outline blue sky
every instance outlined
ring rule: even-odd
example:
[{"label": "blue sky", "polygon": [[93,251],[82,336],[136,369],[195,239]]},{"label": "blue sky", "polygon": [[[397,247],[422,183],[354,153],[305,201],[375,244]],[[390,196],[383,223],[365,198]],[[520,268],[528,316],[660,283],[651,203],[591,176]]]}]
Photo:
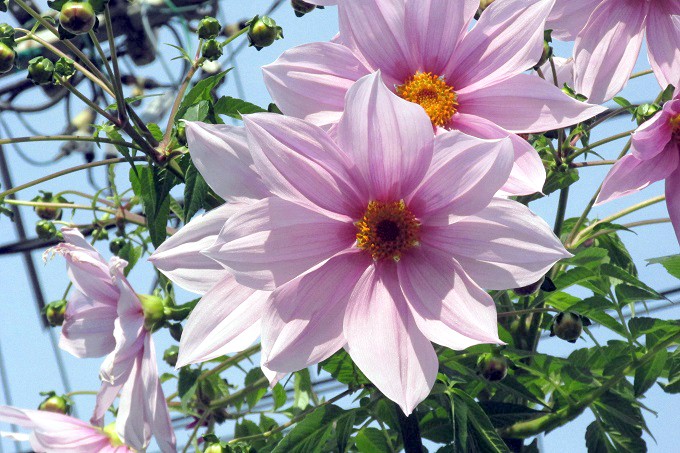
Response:
[{"label": "blue sky", "polygon": [[[33,408],[41,401],[40,391],[54,390],[60,393],[64,391],[58,372],[47,332],[42,330],[20,255],[0,256],[0,311],[0,344],[13,404],[18,407]],[[265,106],[271,101],[262,81],[260,67],[275,60],[284,49],[307,42],[329,40],[337,31],[337,15],[333,6],[298,19],[285,4],[273,16],[284,29],[285,39],[259,52],[249,48],[239,55],[235,65],[237,69],[228,75],[219,93],[239,97],[237,73],[247,100]],[[678,253],[678,245],[669,223],[638,228],[637,235],[622,232],[622,237],[636,261],[642,280],[660,291],[679,284],[658,265],[646,266],[645,259]],[[657,386],[648,392],[645,404],[658,412],[658,417],[646,413],[645,417],[659,444],[647,438],[650,451],[672,451],[676,449],[674,435],[677,425],[674,409],[678,402],[677,396],[664,394]],[[577,421],[555,431],[543,439],[544,452],[574,451],[585,451],[584,433],[593,416],[587,411]],[[43,265],[40,250],[33,253],[47,301],[60,298],[68,282],[63,261],[59,256]],[[98,373],[100,359],[76,359],[65,353],[62,357],[73,390],[95,390],[99,387]],[[82,163],[82,156],[74,155],[47,167],[34,167],[23,162],[12,147],[5,146],[15,185],[29,181],[45,174]],[[594,167],[581,170],[581,180],[572,188],[567,217],[578,216],[609,167]],[[250,17],[265,10],[270,2],[262,0],[243,2],[223,0],[220,19],[224,23]],[[64,126],[64,106],[60,104],[46,112],[25,118],[42,134],[59,134]],[[39,189],[57,191],[67,188],[78,188],[93,193],[82,172],[20,192],[20,199],[32,199]],[[663,193],[663,185],[658,183],[643,192],[612,202],[593,211],[594,216],[604,217],[632,204]],[[622,94],[632,102],[652,100],[658,92],[658,87],[652,75],[633,80]],[[541,352],[567,356],[574,348],[590,346],[584,339],[574,345],[551,338],[541,343]],[[39,161],[57,154],[59,143],[22,144],[21,150]],[[151,271],[148,263],[140,263],[131,274],[132,285],[141,293],[149,292]],[[557,197],[556,193],[531,205],[532,209],[549,223],[553,223]],[[599,129],[593,141],[633,127],[628,118],[620,118]],[[661,203],[621,220],[626,222],[667,216],[665,205]],[[75,396],[80,418],[89,419],[95,398],[91,396]],[[16,241],[13,225],[4,217],[0,219],[0,245]],[[0,113],[0,118],[9,124],[12,136],[30,135],[13,114]],[[607,159],[615,159],[625,141],[621,140],[598,150]],[[160,359],[163,349],[174,343],[165,330],[154,335]],[[179,71],[179,63],[169,61],[178,51],[161,44],[161,57],[174,71]],[[158,62],[140,69],[138,74],[163,78],[163,66]],[[33,236],[33,226],[37,218],[31,210],[22,210],[29,236]],[[38,102],[39,90],[33,89],[30,95],[20,97],[19,101],[25,104]],[[675,308],[658,313],[661,317],[677,318],[680,311]],[[570,46],[557,44],[556,55],[569,56]],[[610,338],[602,327],[592,330],[599,340]],[[648,68],[644,49],[636,71]],[[171,35],[164,31],[159,38],[160,42],[175,43]],[[2,440],[0,445],[6,453],[15,449],[10,442]],[[75,115],[83,107],[73,101],[70,111]],[[77,221],[88,222],[88,214],[78,214]],[[107,245],[101,243],[98,247],[108,257]],[[171,370],[159,360],[161,372]],[[100,170],[95,177],[102,182],[104,175]],[[230,67],[224,57],[222,67]],[[0,425],[0,430],[8,430],[7,425]],[[188,301],[192,295],[181,293]],[[102,158],[104,152],[98,151],[97,158]],[[3,78],[1,84],[7,83],[10,78]],[[243,379],[238,374],[233,379]],[[58,337],[58,329],[52,332]]]}]

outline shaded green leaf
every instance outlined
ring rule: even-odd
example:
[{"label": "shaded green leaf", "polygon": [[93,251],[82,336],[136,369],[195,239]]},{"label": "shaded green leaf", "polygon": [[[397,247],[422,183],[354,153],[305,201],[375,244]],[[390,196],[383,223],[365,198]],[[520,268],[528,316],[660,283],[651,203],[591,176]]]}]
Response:
[{"label": "shaded green leaf", "polygon": [[335,405],[331,404],[317,408],[310,414],[302,419],[276,446],[271,453],[320,453],[324,451],[324,447],[326,443],[332,436],[334,423],[340,422],[343,418],[352,416],[354,411],[346,411]]},{"label": "shaded green leaf", "polygon": [[665,365],[668,358],[668,353],[666,349],[662,349],[654,355],[654,357],[643,365],[636,369],[634,377],[634,392],[635,396],[639,396],[645,393],[658,379],[663,371]]},{"label": "shaded green leaf", "polygon": [[242,119],[242,115],[254,113],[267,112],[267,110],[249,102],[236,98],[228,96],[223,96],[214,104],[214,110],[216,114],[222,114],[237,119]]},{"label": "shaded green leaf", "polygon": [[680,279],[680,254],[676,255],[666,256],[645,260],[650,264],[661,264],[666,270],[670,274],[676,278]]},{"label": "shaded green leaf", "polygon": [[355,438],[356,445],[360,453],[382,453],[390,451],[385,435],[382,431],[376,428],[368,427],[366,428],[362,428],[357,434]]}]

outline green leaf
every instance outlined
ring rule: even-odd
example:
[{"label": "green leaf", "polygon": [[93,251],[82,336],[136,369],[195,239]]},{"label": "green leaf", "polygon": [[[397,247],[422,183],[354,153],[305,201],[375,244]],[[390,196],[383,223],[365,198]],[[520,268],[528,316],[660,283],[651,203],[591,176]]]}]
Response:
[{"label": "green leaf", "polygon": [[526,421],[546,414],[547,412],[529,408],[523,405],[493,401],[483,401],[478,403],[487,415],[492,423],[496,428],[500,428],[508,426],[520,421]]},{"label": "green leaf", "polygon": [[166,228],[170,210],[170,197],[169,193],[173,186],[178,183],[177,178],[166,170],[153,167],[135,166],[130,172],[130,179],[134,192],[141,199],[147,220],[149,235],[155,247],[158,247],[165,239],[167,235]]},{"label": "green leaf", "polygon": [[249,114],[254,113],[267,112],[267,110],[249,102],[236,98],[228,96],[223,96],[214,104],[214,110],[216,114],[222,114],[240,120],[243,114]]},{"label": "green leaf", "polygon": [[573,184],[579,180],[579,174],[574,168],[566,171],[561,171],[549,170],[547,173],[546,181],[542,191],[546,195],[561,189],[563,189]]},{"label": "green leaf", "polygon": [[563,290],[571,286],[598,277],[592,270],[585,267],[575,267],[557,276],[553,281],[558,290]]},{"label": "green leaf", "polygon": [[369,427],[363,428],[356,434],[355,441],[356,445],[360,453],[382,453],[390,451],[385,435],[380,429]]},{"label": "green leaf", "polygon": [[631,104],[629,101],[622,97],[618,97],[618,96],[611,99],[619,105],[624,108],[628,108],[633,106]]},{"label": "green leaf", "polygon": [[211,91],[216,87],[231,69],[228,69],[219,73],[201,80],[186,94],[179,107],[176,116],[177,119],[183,118],[188,109],[192,106],[197,104],[201,101],[212,101]]},{"label": "green leaf", "polygon": [[338,453],[343,453],[347,451],[350,437],[352,433],[356,417],[354,411],[352,411],[346,416],[342,417],[336,421],[335,425],[336,437],[336,443]]},{"label": "green leaf", "polygon": [[142,246],[136,246],[131,242],[126,242],[124,246],[120,250],[117,255],[128,262],[128,263],[124,271],[125,276],[127,276],[131,270],[138,261],[142,254]]},{"label": "green leaf", "polygon": [[664,298],[652,288],[640,281],[638,278],[622,268],[612,264],[606,263],[599,267],[601,275],[611,277],[634,286],[634,287],[643,289],[655,295],[659,300]]},{"label": "green leaf", "polygon": [[189,121],[199,121],[204,122],[211,118],[211,108],[210,101],[206,100],[201,100],[187,109],[183,116],[183,119]]},{"label": "green leaf", "polygon": [[271,453],[320,453],[324,451],[324,447],[327,441],[331,438],[334,424],[340,422],[343,418],[352,416],[355,411],[346,411],[333,404],[324,406],[318,408],[301,420],[276,446]]},{"label": "green leaf", "polygon": [[[450,393],[453,407],[456,437],[454,439],[459,440],[461,435],[467,437],[465,441],[466,447],[463,451],[492,453],[501,452],[509,452],[509,449],[500,437],[486,414],[475,400],[461,390],[456,388],[451,388],[447,391]],[[462,447],[461,443],[456,443]]]},{"label": "green leaf", "polygon": [[668,353],[666,349],[662,349],[655,354],[653,358],[643,365],[636,369],[634,377],[634,393],[636,397],[643,395],[658,379],[663,371],[668,357]]},{"label": "green leaf", "polygon": [[185,173],[184,206],[184,213],[183,217],[185,223],[189,222],[196,212],[204,207],[204,200],[208,192],[208,186],[203,177],[192,163],[188,167]]},{"label": "green leaf", "polygon": [[161,141],[164,135],[162,131],[158,125],[154,123],[148,123],[146,126],[149,131],[154,138],[158,141]]},{"label": "green leaf", "polygon": [[319,364],[319,367],[325,371],[331,374],[331,376],[340,382],[352,386],[371,383],[369,381],[354,363],[348,353],[342,349],[329,358]]},{"label": "green leaf", "polygon": [[[109,139],[121,142],[125,141],[119,131],[111,124],[107,124],[98,127],[98,132],[100,131],[104,132]],[[129,149],[127,147],[120,145],[114,145],[116,149],[120,152],[129,164],[135,169],[135,164]]]},{"label": "green leaf", "polygon": [[589,425],[586,430],[585,436],[588,453],[617,453],[617,451],[608,438],[600,422],[596,420]]},{"label": "green leaf", "polygon": [[[256,405],[267,392],[267,388],[262,387],[255,390],[251,391],[246,394],[246,401],[248,405],[251,408]],[[245,386],[249,386],[264,377],[264,375],[259,367],[257,367],[250,370],[247,374],[245,378]]]},{"label": "green leaf", "polygon": [[680,254],[674,255],[660,257],[646,260],[649,264],[661,264],[666,270],[670,274],[676,278],[680,279]]},{"label": "green leaf", "polygon": [[591,269],[595,266],[603,262],[609,262],[607,249],[596,247],[588,247],[581,250],[573,257],[567,260],[563,260],[564,263],[575,266],[585,266]]},{"label": "green leaf", "polygon": [[647,451],[645,442],[642,438],[642,430],[646,427],[639,406],[632,395],[624,396],[610,391],[605,394],[591,406],[594,411],[603,423],[602,427],[611,440],[617,451],[623,451],[633,453],[642,453]]},{"label": "green leaf", "polygon": [[274,404],[274,411],[281,407],[286,403],[287,399],[287,394],[284,388],[281,384],[277,383],[272,389],[272,393]]},{"label": "green leaf", "polygon": [[310,374],[308,369],[304,369],[294,374],[294,406],[302,410],[303,410],[308,406],[312,392],[312,387]]},{"label": "green leaf", "polygon": [[668,383],[662,386],[665,392],[671,394],[675,394],[680,393],[680,349],[676,349],[667,362],[668,368],[669,368],[668,375]]},{"label": "green leaf", "polygon": [[450,411],[439,404],[437,407],[429,408],[424,411],[418,411],[421,437],[437,443],[449,443],[452,439],[453,431]]},{"label": "green leaf", "polygon": [[196,369],[192,369],[187,366],[182,368],[179,370],[178,383],[178,396],[179,396],[183,407],[186,409],[189,401],[195,393],[197,388],[197,379],[200,374],[200,371]]}]

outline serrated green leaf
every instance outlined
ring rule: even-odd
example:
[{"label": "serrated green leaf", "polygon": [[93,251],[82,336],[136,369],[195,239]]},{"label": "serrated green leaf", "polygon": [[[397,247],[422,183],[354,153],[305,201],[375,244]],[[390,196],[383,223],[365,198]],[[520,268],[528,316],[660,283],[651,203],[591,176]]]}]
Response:
[{"label": "serrated green leaf", "polygon": [[327,441],[331,438],[333,431],[333,424],[342,420],[342,418],[351,416],[355,411],[346,411],[333,404],[324,406],[318,408],[301,420],[276,446],[271,453],[320,453],[324,451],[324,447]]},{"label": "serrated green leaf", "polygon": [[368,427],[360,429],[355,438],[355,443],[360,453],[382,453],[390,451],[387,441],[383,432],[376,428]]},{"label": "serrated green leaf", "polygon": [[671,394],[675,394],[680,393],[680,349],[676,349],[670,357],[667,362],[668,372],[668,383],[662,386],[663,390],[667,393]]},{"label": "serrated green leaf", "polygon": [[576,267],[558,275],[553,281],[558,290],[563,290],[571,286],[598,277],[592,270],[585,267]]},{"label": "serrated green leaf", "polygon": [[[267,388],[258,388],[246,394],[246,401],[251,410],[254,405],[255,406],[267,392]],[[249,386],[262,379],[264,375],[259,367],[250,370],[247,374],[245,378],[245,386]]]},{"label": "serrated green leaf", "polygon": [[670,274],[676,278],[680,279],[680,254],[674,255],[660,257],[646,260],[649,264],[661,264],[666,270]]},{"label": "serrated green leaf", "polygon": [[616,279],[629,284],[637,288],[643,289],[655,295],[659,300],[664,298],[659,294],[655,290],[639,280],[636,276],[632,275],[622,268],[612,264],[606,263],[599,267],[601,275]]},{"label": "serrated green leaf", "polygon": [[564,263],[575,266],[585,266],[591,269],[595,266],[608,261],[608,252],[606,249],[597,247],[589,247],[579,251],[574,257],[567,260],[563,260]]},{"label": "serrated green leaf", "polygon": [[338,453],[343,453],[347,451],[350,437],[352,433],[356,417],[353,410],[348,416],[342,417],[335,422],[336,441],[335,444],[336,444]]},{"label": "serrated green leaf", "polygon": [[[505,453],[510,451],[496,431],[488,417],[476,401],[460,389],[453,388],[448,390],[452,397],[452,401],[454,413],[454,417],[456,421],[456,435],[460,437],[461,431],[467,431],[466,452],[482,452],[494,453],[498,452]],[[458,414],[461,410],[465,412],[467,422],[467,426],[462,425],[462,418],[459,420]]]},{"label": "serrated green leaf", "polygon": [[254,113],[267,112],[267,110],[256,105],[241,99],[228,96],[223,96],[215,103],[214,108],[215,113],[219,115],[220,114],[226,115],[232,118],[241,120],[243,114],[249,114]]},{"label": "serrated green leaf", "polygon": [[608,438],[600,422],[596,420],[589,425],[586,430],[585,436],[588,453],[617,453],[617,451]]},{"label": "serrated green leaf", "polygon": [[294,373],[294,406],[302,410],[306,409],[311,398],[312,387],[310,374],[308,369],[304,369]]},{"label": "serrated green leaf", "polygon": [[219,73],[201,80],[188,92],[180,104],[176,116],[177,120],[183,118],[188,109],[192,106],[204,100],[207,101],[212,101],[212,97],[211,93],[212,89],[216,87],[231,69],[228,69]]},{"label": "serrated green leaf", "polygon": [[352,386],[371,383],[356,366],[347,352],[342,349],[332,356],[319,364],[319,367],[325,371],[331,374],[331,376],[340,382]]},{"label": "serrated green leaf", "polygon": [[124,246],[120,250],[117,255],[128,262],[128,263],[124,271],[126,277],[138,261],[142,254],[142,246],[136,246],[131,242],[126,242]]},{"label": "serrated green leaf", "polygon": [[204,200],[209,190],[208,186],[203,177],[193,164],[190,164],[185,173],[184,206],[183,218],[185,223],[189,222],[196,212],[204,207]]},{"label": "serrated green leaf", "polygon": [[546,414],[547,412],[529,408],[523,405],[494,401],[484,401],[477,403],[487,415],[492,424],[497,428],[501,428],[511,425],[516,422],[529,420]]},{"label": "serrated green leaf", "polygon": [[624,396],[610,391],[605,394],[591,406],[602,422],[602,427],[608,435],[617,451],[622,451],[634,453],[643,453],[647,451],[645,442],[642,438],[642,431],[646,426],[639,407],[632,394],[628,396]]},{"label": "serrated green leaf", "polygon": [[183,407],[186,408],[190,400],[195,394],[197,387],[197,379],[200,374],[200,371],[196,369],[192,369],[187,366],[180,369],[178,379],[178,396],[179,396]]},{"label": "serrated green leaf", "polygon": [[666,349],[662,349],[654,355],[654,357],[643,365],[636,369],[634,377],[634,394],[639,397],[645,393],[658,379],[663,371],[665,365],[668,358],[668,353]]},{"label": "serrated green leaf", "polygon": [[274,404],[274,411],[281,407],[286,403],[287,399],[287,394],[283,386],[277,383],[272,389],[272,393]]}]

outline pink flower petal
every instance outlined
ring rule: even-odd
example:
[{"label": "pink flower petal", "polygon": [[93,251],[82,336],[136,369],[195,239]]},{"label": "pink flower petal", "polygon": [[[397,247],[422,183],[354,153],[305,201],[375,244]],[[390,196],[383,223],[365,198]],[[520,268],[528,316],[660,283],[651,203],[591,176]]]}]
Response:
[{"label": "pink flower petal", "polygon": [[114,327],[114,322],[117,317],[117,312],[115,306],[93,300],[76,290],[70,299],[67,305],[59,344],[60,348],[79,358],[85,358],[100,357],[111,352],[115,346],[115,340],[113,335]]},{"label": "pink flower petal", "polygon": [[404,17],[405,11],[404,0],[382,1],[350,0],[343,0],[338,9],[341,39],[346,43],[352,43],[366,60],[373,69],[379,69],[384,72],[386,82],[398,81],[402,83],[418,69],[415,65],[410,50],[410,44],[404,31]]},{"label": "pink flower petal", "polygon": [[107,382],[102,382],[99,392],[97,393],[94,411],[90,421],[91,424],[97,426],[103,426],[106,414],[118,395],[119,392],[123,385],[123,382],[115,385],[112,385]]},{"label": "pink flower petal", "polygon": [[347,342],[347,350],[354,361],[361,370],[384,395],[399,405],[405,414],[410,414],[417,405],[427,397],[434,383],[438,368],[438,359],[430,342],[418,328],[400,288],[397,276],[396,264],[392,262],[384,262],[368,267],[359,280],[351,296],[344,320],[344,331]]},{"label": "pink flower petal", "polygon": [[[678,241],[680,242],[680,170],[676,169],[666,178],[665,189],[666,201],[668,212]],[[680,153],[680,146],[676,146],[676,153]]]},{"label": "pink flower petal", "polygon": [[147,335],[145,341],[144,354],[141,360],[141,376],[144,387],[144,399],[134,402],[134,407],[138,408],[141,406],[145,408],[146,422],[150,424],[151,432],[163,453],[176,453],[176,442],[168,407],[160,382],[157,368],[155,346],[151,335]]},{"label": "pink flower petal", "polygon": [[664,104],[662,111],[657,112],[653,117],[638,127],[631,137],[632,143],[631,149],[634,156],[641,160],[651,159],[659,154],[673,138],[673,131],[670,125],[670,119],[680,112],[680,99],[675,99]]},{"label": "pink flower petal", "polygon": [[507,179],[512,168],[514,155],[511,140],[505,139],[492,141],[479,139],[456,131],[436,135],[434,155],[431,166],[420,185],[406,201],[417,216],[425,219],[430,215],[434,215],[443,209],[447,214],[462,215],[472,214],[484,208]]},{"label": "pink flower petal", "polygon": [[267,197],[269,193],[253,166],[253,162],[248,147],[245,131],[242,127],[237,127],[226,125],[212,125],[199,122],[186,122],[186,132],[188,145],[193,163],[210,186],[219,195],[227,201],[245,201]]},{"label": "pink flower petal", "polygon": [[436,343],[453,349],[460,350],[479,343],[487,343],[502,344],[498,337],[496,308],[492,298],[471,280],[454,260],[436,250],[420,248],[405,256],[399,266],[399,281],[419,329],[427,338]]},{"label": "pink flower petal", "polygon": [[484,11],[476,25],[463,39],[449,63],[444,74],[457,90],[473,86],[480,87],[522,72],[534,66],[540,58],[542,52],[544,23],[550,11],[554,0],[505,0],[494,2]]},{"label": "pink flower petal", "polygon": [[674,143],[669,143],[663,151],[653,158],[646,160],[640,160],[633,155],[626,155],[614,165],[606,177],[595,206],[643,189],[652,183],[668,177],[678,167],[679,159],[677,147]]},{"label": "pink flower petal", "polygon": [[252,153],[259,172],[272,192],[283,198],[297,202],[312,203],[329,211],[343,214],[352,213],[362,196],[356,191],[349,169],[354,167],[350,157],[340,150],[322,129],[299,119],[275,114],[256,114],[244,116],[244,120]]},{"label": "pink flower petal", "polygon": [[644,33],[645,20],[650,2],[646,1],[603,1],[593,12],[584,28],[576,39],[574,48],[575,68],[575,92],[585,95],[591,103],[600,104],[614,97],[626,84],[633,69],[639,53]]},{"label": "pink flower petal", "polygon": [[529,210],[526,206],[511,200],[494,198],[485,209],[473,215],[460,220],[446,227],[438,227],[430,229],[423,233],[423,243],[439,249],[448,256],[454,256],[468,275],[478,284],[487,289],[507,289],[525,286],[538,281],[558,260],[572,256],[565,249],[546,222]]},{"label": "pink flower petal", "polygon": [[357,281],[367,267],[373,262],[368,254],[356,251],[338,255],[330,259],[319,268],[295,279],[280,287],[272,293],[271,303],[263,320],[262,351],[267,368],[281,372],[294,372],[324,360],[346,344],[343,332],[343,321],[349,297]]},{"label": "pink flower petal", "polygon": [[479,0],[463,0],[459,1],[441,0],[406,0],[405,7],[405,31],[407,40],[412,46],[412,53],[420,69],[426,72],[442,75],[448,62],[456,47],[464,35],[479,6]]},{"label": "pink flower petal", "polygon": [[354,82],[371,71],[346,46],[333,43],[312,43],[295,47],[285,52],[273,63],[262,67],[265,84],[275,103],[287,115],[302,118],[319,126],[326,126],[336,123],[342,114],[346,92]]},{"label": "pink flower petal", "polygon": [[349,89],[346,100],[346,109],[338,126],[338,140],[342,149],[352,153],[357,171],[361,173],[369,188],[369,199],[374,200],[398,200],[412,191],[418,184],[426,172],[431,160],[433,147],[433,132],[431,122],[424,110],[419,105],[403,100],[390,91],[382,81],[379,72],[364,77]]},{"label": "pink flower petal", "polygon": [[227,275],[228,271],[215,261],[207,257],[200,252],[213,244],[226,221],[245,205],[227,203],[201,216],[194,217],[191,221],[163,243],[149,258],[150,262],[172,281],[187,290],[201,294],[206,292]]},{"label": "pink flower petal", "polygon": [[588,18],[595,8],[600,4],[602,0],[556,0],[549,16],[546,22],[545,28],[553,30],[552,37],[563,41],[573,41],[584,26]]},{"label": "pink flower petal", "polygon": [[260,321],[263,315],[269,296],[268,292],[254,290],[237,283],[232,275],[228,274],[209,291],[202,298],[189,316],[181,338],[177,368],[190,364],[203,362],[226,354],[240,351],[250,346],[260,335]]},{"label": "pink flower petal", "polygon": [[290,280],[339,252],[351,246],[355,240],[356,231],[350,218],[339,219],[332,218],[318,210],[314,210],[276,197],[272,197],[255,203],[236,214],[228,221],[214,245],[206,251],[207,255],[233,270],[237,281],[253,288],[271,290]]},{"label": "pink flower petal", "polygon": [[455,115],[450,126],[472,136],[487,139],[498,139],[507,137],[512,141],[514,154],[514,163],[507,181],[503,185],[499,194],[506,195],[527,195],[542,191],[546,176],[543,164],[536,150],[524,139],[499,127],[492,122],[477,116],[459,113]]},{"label": "pink flower petal", "polygon": [[650,2],[646,28],[649,60],[659,83],[663,88],[670,84],[678,88],[680,84],[680,1],[657,1]]},{"label": "pink flower petal", "polygon": [[125,443],[136,450],[144,451],[148,445],[151,437],[151,428],[148,417],[148,409],[146,401],[145,387],[142,378],[141,370],[142,364],[142,357],[140,356],[133,361],[129,376],[123,385],[121,391],[116,421],[116,432]]},{"label": "pink flower petal", "polygon": [[[459,92],[459,112],[478,116],[490,120],[506,130],[517,133],[526,133],[547,131],[572,125],[590,118],[606,110],[603,106],[592,105],[578,101],[568,96],[552,84],[537,77],[526,74],[518,74],[513,77],[472,90],[463,90]],[[499,108],[499,106],[512,106],[512,108]]]}]

